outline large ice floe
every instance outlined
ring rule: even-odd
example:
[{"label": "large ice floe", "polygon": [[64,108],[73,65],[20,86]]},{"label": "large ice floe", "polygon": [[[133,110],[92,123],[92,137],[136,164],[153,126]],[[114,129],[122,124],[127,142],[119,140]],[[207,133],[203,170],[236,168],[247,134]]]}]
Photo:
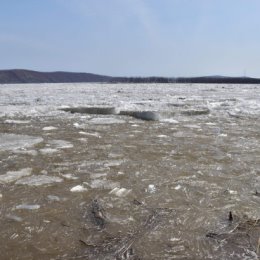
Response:
[{"label": "large ice floe", "polygon": [[32,169],[30,168],[24,168],[26,169],[22,169],[17,171],[8,171],[6,174],[0,175],[0,183],[10,183],[15,181],[25,176],[27,176],[31,175],[32,171]]},{"label": "large ice floe", "polygon": [[4,133],[0,133],[0,150],[15,150],[23,148],[27,148],[42,142],[43,140],[43,138],[41,137],[37,137],[25,135],[10,134]]},{"label": "large ice floe", "polygon": [[33,175],[35,176],[25,177],[16,181],[16,185],[17,184],[32,186],[38,186],[55,183],[59,183],[63,181],[63,179],[59,177],[43,175]]}]

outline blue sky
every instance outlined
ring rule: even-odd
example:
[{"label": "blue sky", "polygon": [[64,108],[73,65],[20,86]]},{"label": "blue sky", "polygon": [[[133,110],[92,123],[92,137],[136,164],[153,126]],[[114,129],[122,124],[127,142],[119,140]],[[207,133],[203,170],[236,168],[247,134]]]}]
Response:
[{"label": "blue sky", "polygon": [[183,76],[220,75],[260,77],[260,0],[255,0],[0,0],[0,69],[21,68],[45,71],[54,71],[58,70],[88,72],[117,76]]}]

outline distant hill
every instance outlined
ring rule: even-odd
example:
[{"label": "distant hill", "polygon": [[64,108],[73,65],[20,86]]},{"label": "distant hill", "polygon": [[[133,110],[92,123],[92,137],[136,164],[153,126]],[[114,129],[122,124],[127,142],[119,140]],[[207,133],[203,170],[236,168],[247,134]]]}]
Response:
[{"label": "distant hill", "polygon": [[90,82],[113,83],[202,83],[209,84],[213,83],[218,84],[260,84],[260,79],[256,78],[242,77],[233,77],[217,76],[195,77],[181,77],[177,78],[157,77],[114,77],[99,75],[88,73],[61,72],[40,72],[28,70],[17,69],[15,70],[0,70],[0,84],[32,83],[69,83]]},{"label": "distant hill", "polygon": [[12,83],[61,83],[84,82],[107,82],[111,80],[111,77],[98,75],[89,73],[83,73],[61,72],[40,72],[28,70],[22,70],[19,69],[15,70],[0,70],[0,84],[7,83],[5,84]]}]

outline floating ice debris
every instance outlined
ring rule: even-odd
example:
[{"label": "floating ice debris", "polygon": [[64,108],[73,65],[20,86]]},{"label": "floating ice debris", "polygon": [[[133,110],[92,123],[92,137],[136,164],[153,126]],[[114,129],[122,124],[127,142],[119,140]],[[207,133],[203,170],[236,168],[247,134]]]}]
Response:
[{"label": "floating ice debris", "polygon": [[88,135],[88,133],[86,132],[80,131],[79,134],[84,135]]},{"label": "floating ice debris", "polygon": [[101,137],[99,133],[95,132],[92,133],[86,132],[81,131],[81,132],[78,133],[80,134],[88,136],[91,136],[99,138]]},{"label": "floating ice debris", "polygon": [[80,128],[80,124],[78,123],[73,123],[73,126],[76,128]]},{"label": "floating ice debris", "polygon": [[49,144],[53,146],[53,148],[60,149],[64,149],[73,148],[73,144],[70,143],[70,142],[63,140],[52,140],[48,142]]},{"label": "floating ice debris", "polygon": [[78,185],[73,187],[69,190],[72,192],[82,192],[87,191],[87,187],[86,189],[85,187],[81,185]]},{"label": "floating ice debris", "polygon": [[49,154],[57,153],[59,151],[57,149],[49,148],[42,148],[44,149],[40,149],[40,153],[44,155]]},{"label": "floating ice debris", "polygon": [[107,162],[103,165],[106,167],[110,167],[119,166],[125,162],[125,160],[112,160]]},{"label": "floating ice debris", "polygon": [[171,248],[171,252],[176,253],[180,251],[184,251],[185,249],[186,248],[182,245],[179,245]]},{"label": "floating ice debris", "polygon": [[227,190],[229,194],[233,195],[237,195],[239,193],[237,191],[231,190],[229,189]]},{"label": "floating ice debris", "polygon": [[227,134],[220,134],[217,136],[222,137],[227,137]]},{"label": "floating ice debris", "polygon": [[90,177],[92,179],[97,179],[102,177],[106,177],[107,175],[107,173],[93,173],[95,174],[91,174]]},{"label": "floating ice debris", "polygon": [[180,190],[181,189],[181,185],[177,185],[174,189],[176,190]]},{"label": "floating ice debris", "polygon": [[110,117],[112,118],[93,118],[87,122],[94,124],[98,124],[102,125],[105,124],[103,125],[110,124],[121,124],[125,123],[125,120],[118,119],[114,118]]},{"label": "floating ice debris", "polygon": [[171,240],[169,241],[173,242],[177,242],[181,240],[182,239],[174,237],[169,239]]},{"label": "floating ice debris", "polygon": [[90,187],[93,189],[113,189],[121,185],[117,182],[115,182],[108,180],[101,180],[97,179],[92,181],[91,182]]},{"label": "floating ice debris", "polygon": [[109,192],[109,194],[113,194],[119,197],[124,197],[128,195],[128,194],[132,191],[125,188],[121,188],[117,187],[115,188]]},{"label": "floating ice debris", "polygon": [[77,177],[72,174],[62,174],[60,175],[66,179],[75,180],[79,178]]},{"label": "floating ice debris", "polygon": [[153,184],[149,184],[147,189],[145,190],[150,193],[155,193],[156,189],[155,185]]},{"label": "floating ice debris", "polygon": [[24,220],[20,217],[15,215],[7,214],[6,217],[7,219],[19,222],[22,222]]},{"label": "floating ice debris", "polygon": [[57,127],[49,126],[47,127],[45,127],[41,130],[46,131],[50,131],[57,130]]},{"label": "floating ice debris", "polygon": [[157,135],[158,138],[168,138],[168,136],[166,135]]},{"label": "floating ice debris", "polygon": [[32,169],[30,168],[24,168],[26,169],[22,169],[18,171],[9,171],[5,174],[4,175],[0,175],[0,183],[8,183],[13,182],[25,176],[27,176],[31,175]]},{"label": "floating ice debris", "polygon": [[15,150],[32,146],[39,143],[43,141],[43,138],[39,137],[29,136],[25,135],[7,134],[2,134],[1,132],[0,137],[0,150]]},{"label": "floating ice debris", "polygon": [[3,196],[0,192],[0,200]]},{"label": "floating ice debris", "polygon": [[58,177],[42,175],[38,175],[36,176],[32,176],[23,178],[17,181],[16,184],[19,184],[33,186],[39,186],[47,184],[58,183],[63,181],[64,180]]},{"label": "floating ice debris", "polygon": [[11,235],[10,238],[11,240],[12,238],[12,240],[17,238],[19,235],[16,233],[15,233]]},{"label": "floating ice debris", "polygon": [[61,199],[57,196],[53,195],[48,195],[47,197],[49,201],[59,202],[60,200]]},{"label": "floating ice debris", "polygon": [[196,129],[201,129],[201,127],[197,125],[192,125],[188,124],[190,125],[184,125],[184,127]]},{"label": "floating ice debris", "polygon": [[5,120],[4,123],[11,124],[27,124],[31,122],[27,120],[26,120]]},{"label": "floating ice debris", "polygon": [[38,152],[35,150],[14,150],[14,153],[17,154],[27,155],[36,156],[38,155]]},{"label": "floating ice debris", "polygon": [[40,205],[36,204],[37,205],[23,204],[22,204],[17,206],[16,205],[15,209],[22,209],[31,210],[35,210],[40,208]]},{"label": "floating ice debris", "polygon": [[171,118],[167,118],[162,120],[160,121],[162,122],[175,124],[178,124],[180,122],[176,120]]}]

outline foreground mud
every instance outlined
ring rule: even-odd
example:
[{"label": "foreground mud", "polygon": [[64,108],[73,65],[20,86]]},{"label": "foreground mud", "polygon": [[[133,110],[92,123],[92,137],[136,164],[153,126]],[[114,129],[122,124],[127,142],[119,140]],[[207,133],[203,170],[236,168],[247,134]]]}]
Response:
[{"label": "foreground mud", "polygon": [[[243,86],[190,86],[168,85],[163,91],[159,86],[138,86],[84,85],[77,86],[59,85],[42,86],[44,95],[40,95],[40,86],[31,86],[26,89],[21,86],[1,86],[0,133],[0,223],[1,259],[259,259],[260,179],[259,174],[260,154],[259,87]],[[61,111],[65,105],[69,107],[114,107],[118,110],[131,112],[103,114],[73,113]],[[132,111],[152,111],[153,121],[149,121],[135,118]],[[232,221],[228,215],[232,211]]]}]

